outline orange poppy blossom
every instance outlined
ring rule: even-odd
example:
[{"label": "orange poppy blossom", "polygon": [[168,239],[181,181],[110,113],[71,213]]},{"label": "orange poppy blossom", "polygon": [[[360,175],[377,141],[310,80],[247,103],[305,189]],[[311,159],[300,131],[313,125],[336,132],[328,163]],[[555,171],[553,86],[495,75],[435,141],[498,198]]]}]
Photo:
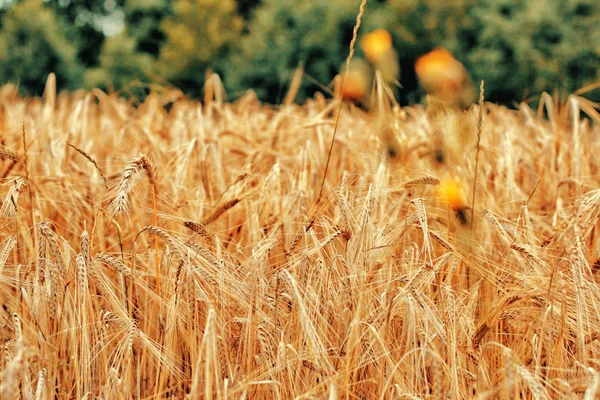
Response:
[{"label": "orange poppy blossom", "polygon": [[367,59],[372,63],[375,68],[380,71],[385,81],[389,83],[396,82],[399,78],[400,72],[400,68],[397,54],[392,45],[392,37],[389,32],[383,29],[378,29],[369,33],[362,38],[360,45]]},{"label": "orange poppy blossom", "polygon": [[[365,101],[368,97],[370,93],[372,82],[372,73],[371,68],[365,60],[360,58],[355,58],[351,60],[348,69],[345,84],[342,90],[342,97],[347,100],[355,102]],[[340,76],[343,77],[345,72],[344,70]]]},{"label": "orange poppy blossom", "polygon": [[392,38],[389,32],[383,29],[379,29],[366,34],[361,41],[360,45],[368,60],[375,64],[379,61],[384,54],[392,48]]},{"label": "orange poppy blossom", "polygon": [[422,56],[416,61],[415,68],[419,81],[426,92],[437,97],[449,105],[457,106],[464,109],[469,107],[474,100],[475,93],[467,72],[463,64],[459,61],[447,50],[443,48],[437,48],[432,51]]},{"label": "orange poppy blossom", "polygon": [[462,184],[457,180],[453,178],[442,180],[437,190],[438,196],[442,202],[449,206],[454,212],[456,217],[463,226],[467,225],[468,221],[467,211],[468,205]]}]

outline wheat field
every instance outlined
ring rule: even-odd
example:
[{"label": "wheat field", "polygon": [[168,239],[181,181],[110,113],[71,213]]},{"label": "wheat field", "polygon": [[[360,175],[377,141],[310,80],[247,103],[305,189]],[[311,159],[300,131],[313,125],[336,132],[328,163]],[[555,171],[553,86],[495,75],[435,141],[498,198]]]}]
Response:
[{"label": "wheat field", "polygon": [[[158,398],[223,399],[383,399],[450,398],[597,399],[600,395],[600,177],[600,117],[592,103],[576,95],[562,101],[544,94],[536,107],[522,104],[513,109],[483,102],[461,113],[431,103],[401,108],[389,101],[375,113],[319,95],[304,105],[263,106],[250,91],[235,103],[224,103],[218,87],[210,89],[203,105],[172,91],[155,92],[138,105],[98,90],[56,94],[51,76],[43,98],[21,98],[13,85],[0,88],[0,199],[0,342],[0,399],[153,399]],[[329,159],[330,145],[338,115],[339,123]]]}]

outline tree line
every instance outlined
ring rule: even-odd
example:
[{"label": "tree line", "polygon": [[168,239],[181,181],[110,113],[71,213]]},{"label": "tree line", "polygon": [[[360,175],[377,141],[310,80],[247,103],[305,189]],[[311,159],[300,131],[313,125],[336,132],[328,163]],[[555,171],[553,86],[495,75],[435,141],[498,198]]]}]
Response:
[{"label": "tree line", "polygon": [[[295,69],[302,62],[305,74],[298,97],[299,102],[327,86],[339,71],[347,54],[360,1],[336,0],[62,0],[5,0],[0,11],[0,83],[16,83],[24,93],[38,95],[42,92],[49,72],[55,72],[59,89],[98,88],[118,91],[126,95],[143,96],[155,85],[175,86],[192,97],[201,97],[207,70],[221,75],[231,101],[251,87],[262,100],[275,103],[280,101]],[[421,55],[438,46],[446,48],[465,64],[474,81],[486,80],[486,98],[503,103],[523,100],[547,90],[568,93],[600,80],[600,30],[596,28],[600,15],[600,2],[593,0],[374,0],[368,3],[360,33],[384,27],[391,33],[401,69],[398,95],[403,103],[417,102],[420,97],[413,63]]]}]

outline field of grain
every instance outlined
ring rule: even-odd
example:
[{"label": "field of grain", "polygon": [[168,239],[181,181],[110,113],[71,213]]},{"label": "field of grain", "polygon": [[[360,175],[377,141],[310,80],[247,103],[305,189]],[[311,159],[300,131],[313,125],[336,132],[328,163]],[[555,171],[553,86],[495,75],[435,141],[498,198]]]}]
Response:
[{"label": "field of grain", "polygon": [[[0,233],[0,399],[140,399],[161,398],[344,399],[451,398],[596,399],[600,394],[600,221],[600,119],[592,104],[576,95],[561,102],[543,94],[539,107],[522,104],[514,110],[484,102],[462,113],[434,105],[399,108],[388,102],[377,114],[319,96],[303,105],[262,106],[250,92],[233,104],[222,102],[218,89],[201,104],[168,91],[151,95],[138,105],[99,91],[56,95],[51,77],[43,99],[21,98],[12,85],[0,89],[1,186]],[[338,110],[339,122],[324,183],[324,174]]]}]

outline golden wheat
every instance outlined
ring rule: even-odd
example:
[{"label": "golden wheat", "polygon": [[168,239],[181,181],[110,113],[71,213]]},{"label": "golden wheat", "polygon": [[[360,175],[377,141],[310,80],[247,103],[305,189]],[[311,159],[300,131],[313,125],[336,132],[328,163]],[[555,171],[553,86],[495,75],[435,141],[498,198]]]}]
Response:
[{"label": "golden wheat", "polygon": [[[22,98],[9,87],[0,90],[0,108],[10,116],[0,128],[4,148],[26,150],[2,151],[0,257],[0,337],[4,352],[0,365],[0,397],[5,398],[297,398],[583,398],[596,398],[600,385],[600,286],[600,199],[599,118],[585,101],[575,95],[564,105],[542,97],[548,118],[522,103],[516,111],[488,103],[477,119],[476,108],[452,117],[417,106],[379,111],[375,117],[344,103],[318,96],[301,106],[290,104],[279,109],[261,105],[250,93],[231,105],[223,101],[217,79],[211,78],[213,98],[204,105],[180,97],[167,112],[157,92],[136,108],[121,98],[98,91],[55,94],[50,81],[45,99]],[[435,191],[450,176],[469,190],[474,225],[458,223],[451,205]],[[451,154],[452,163],[437,163],[432,152],[407,151],[400,162],[386,157],[388,134],[408,149],[435,148],[434,137],[441,135]],[[481,141],[462,141],[466,123]],[[328,167],[329,140],[340,117]],[[151,192],[136,184],[140,179],[150,184]]]}]

